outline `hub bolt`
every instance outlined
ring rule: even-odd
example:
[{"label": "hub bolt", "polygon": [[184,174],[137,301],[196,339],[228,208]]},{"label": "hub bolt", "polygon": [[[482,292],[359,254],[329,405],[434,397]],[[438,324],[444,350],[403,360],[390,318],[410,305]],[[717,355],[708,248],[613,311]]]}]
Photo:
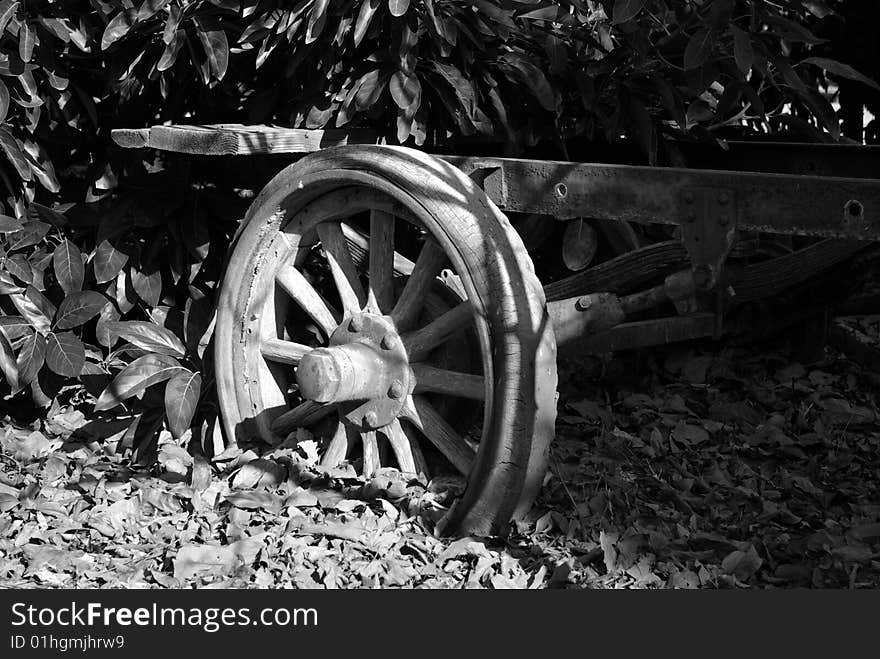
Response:
[{"label": "hub bolt", "polygon": [[404,394],[404,387],[402,383],[398,380],[394,380],[391,384],[388,392],[388,396],[393,399],[400,399]]},{"label": "hub bolt", "polygon": [[378,419],[376,413],[372,411],[365,413],[363,420],[363,425],[369,428],[372,428],[376,426]]},{"label": "hub bolt", "polygon": [[388,333],[383,336],[381,343],[381,347],[384,349],[389,350],[393,349],[396,345],[397,341],[396,337],[392,333]]},{"label": "hub bolt", "polygon": [[349,327],[350,331],[355,332],[360,332],[363,328],[363,318],[356,315],[350,319]]}]

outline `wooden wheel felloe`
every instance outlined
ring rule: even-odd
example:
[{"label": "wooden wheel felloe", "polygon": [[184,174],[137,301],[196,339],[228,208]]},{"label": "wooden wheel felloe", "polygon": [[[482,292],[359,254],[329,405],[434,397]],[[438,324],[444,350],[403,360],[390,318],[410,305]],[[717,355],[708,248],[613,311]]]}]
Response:
[{"label": "wooden wheel felloe", "polygon": [[[465,492],[442,521],[446,531],[490,535],[503,532],[511,519],[527,510],[542,481],[555,417],[555,344],[541,288],[521,242],[506,219],[474,183],[453,166],[424,154],[404,148],[361,146],[329,149],[307,156],[275,177],[255,200],[235,241],[221,291],[215,340],[218,392],[229,441],[256,438],[275,444],[300,428],[323,429],[322,464],[331,467],[348,458],[368,476],[385,465],[411,473],[449,469],[467,477]],[[482,430],[474,433],[464,420],[482,417]]]}]

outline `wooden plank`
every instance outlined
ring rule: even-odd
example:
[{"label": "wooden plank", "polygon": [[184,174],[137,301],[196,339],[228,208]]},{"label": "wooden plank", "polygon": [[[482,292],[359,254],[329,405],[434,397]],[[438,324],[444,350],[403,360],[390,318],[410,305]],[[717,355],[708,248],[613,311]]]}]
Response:
[{"label": "wooden plank", "polygon": [[116,144],[124,148],[141,148],[146,147],[149,142],[150,133],[150,129],[115,129],[111,131],[111,137]]},{"label": "wooden plank", "polygon": [[478,168],[490,170],[485,179],[485,192],[503,212],[547,214],[562,219],[585,217],[649,224],[681,225],[687,222],[690,212],[685,193],[699,188],[730,192],[731,198],[736,200],[732,222],[740,230],[822,237],[880,239],[880,180],[666,167],[655,167],[501,158],[441,156],[445,160],[466,171]]},{"label": "wooden plank", "polygon": [[240,155],[302,153],[309,153],[333,146],[349,144],[376,144],[377,134],[368,130],[314,130],[285,128],[263,125],[217,124],[213,125],[188,125],[156,126],[146,129],[118,129],[111,132],[112,139],[120,146],[127,148],[145,147],[174,152],[203,155]]},{"label": "wooden plank", "polygon": [[573,341],[559,348],[569,356],[584,354],[598,354],[665,344],[697,338],[712,336],[715,329],[715,314],[702,312],[684,316],[672,317],[620,324],[608,330],[584,337],[578,341]]}]

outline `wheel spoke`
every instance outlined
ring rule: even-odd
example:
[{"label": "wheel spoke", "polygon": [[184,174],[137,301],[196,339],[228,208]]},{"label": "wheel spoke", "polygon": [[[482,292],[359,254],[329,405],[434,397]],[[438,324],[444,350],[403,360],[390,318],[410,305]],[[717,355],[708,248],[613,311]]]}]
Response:
[{"label": "wheel spoke", "polygon": [[423,474],[426,478],[428,474],[427,465],[416,440],[411,434],[405,431],[399,420],[396,419],[382,430],[387,436],[393,452],[398,462],[401,472],[409,474]]},{"label": "wheel spoke", "polygon": [[[366,269],[369,257],[368,254],[370,247],[368,238],[354,228],[346,224],[342,224],[341,227],[355,262],[358,268]],[[408,276],[412,274],[415,264],[410,260],[395,251],[393,257],[393,267],[396,274]]]},{"label": "wheel spoke", "polygon": [[392,308],[394,297],[393,285],[394,267],[394,217],[388,213],[373,210],[370,217],[369,260],[369,281],[371,300],[379,313],[384,313]]},{"label": "wheel spoke", "polygon": [[293,365],[297,365],[304,354],[310,351],[310,347],[299,343],[272,338],[263,341],[260,347],[263,357],[269,361]]},{"label": "wheel spoke", "polygon": [[444,455],[462,474],[467,475],[470,471],[475,455],[473,450],[455,430],[448,424],[431,404],[423,396],[413,395],[405,415]]},{"label": "wheel spoke", "polygon": [[292,409],[278,416],[272,423],[271,427],[272,431],[280,435],[284,435],[299,427],[304,427],[313,424],[335,410],[334,405],[326,405],[312,401],[305,401]]},{"label": "wheel spoke", "polygon": [[346,457],[351,444],[350,432],[347,426],[340,420],[333,436],[328,445],[321,460],[321,466],[327,468],[333,468],[339,465]]},{"label": "wheel spoke", "polygon": [[300,271],[291,265],[283,264],[276,275],[276,281],[287,293],[320,327],[328,338],[339,324],[327,303],[305,278]]},{"label": "wheel spoke", "polygon": [[467,302],[463,302],[437,318],[424,327],[408,334],[403,337],[404,344],[411,361],[417,361],[423,359],[430,351],[447,341],[452,335],[470,325],[473,321],[473,314],[471,305]]},{"label": "wheel spoke", "polygon": [[401,471],[405,473],[418,473],[409,439],[404,433],[399,420],[395,419],[387,426],[383,430],[388,439]]},{"label": "wheel spoke", "polygon": [[367,478],[372,478],[381,467],[377,435],[375,431],[369,431],[361,433],[363,448],[363,475]]},{"label": "wheel spoke", "polygon": [[317,232],[320,239],[338,291],[346,316],[358,312],[362,309],[366,300],[365,295],[344,236],[338,222],[324,222],[317,225]]},{"label": "wheel spoke", "polygon": [[432,283],[448,260],[439,244],[432,240],[427,240],[420,253],[414,269],[401,294],[391,314],[393,319],[400,331],[404,331],[414,324],[422,307],[426,295]]},{"label": "wheel spoke", "polygon": [[402,430],[408,441],[416,468],[417,473],[424,475],[425,478],[430,478],[430,471],[426,460],[419,444],[418,431],[409,424],[398,421]]},{"label": "wheel spoke", "polygon": [[416,378],[415,393],[434,392],[464,398],[476,400],[485,400],[485,380],[484,376],[462,373],[438,368],[422,363],[411,365]]}]

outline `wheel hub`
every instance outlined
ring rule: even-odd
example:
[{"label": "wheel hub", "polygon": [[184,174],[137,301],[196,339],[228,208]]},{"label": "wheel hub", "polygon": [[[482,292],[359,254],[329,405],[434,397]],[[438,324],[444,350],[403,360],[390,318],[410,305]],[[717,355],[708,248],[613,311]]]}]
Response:
[{"label": "wheel hub", "polygon": [[413,385],[409,360],[402,341],[390,317],[364,312],[351,315],[331,335],[328,347],[314,349],[303,357],[297,369],[297,380],[301,393],[306,399],[321,403],[338,403],[342,420],[361,431],[375,430],[388,424],[399,416]]}]

